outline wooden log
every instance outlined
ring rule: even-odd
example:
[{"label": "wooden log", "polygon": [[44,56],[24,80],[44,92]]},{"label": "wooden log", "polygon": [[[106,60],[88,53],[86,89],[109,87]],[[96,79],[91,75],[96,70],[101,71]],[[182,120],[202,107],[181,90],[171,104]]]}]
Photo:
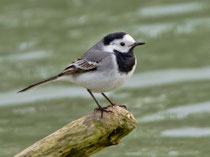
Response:
[{"label": "wooden log", "polygon": [[16,155],[14,157],[87,157],[109,146],[118,144],[122,138],[131,132],[136,126],[137,122],[133,115],[123,107],[115,106],[113,107],[108,105],[107,110],[109,110],[113,113],[107,112],[103,112],[103,118],[101,118],[101,114],[99,110],[87,116],[83,117],[68,124],[62,128],[53,133],[37,142]]}]

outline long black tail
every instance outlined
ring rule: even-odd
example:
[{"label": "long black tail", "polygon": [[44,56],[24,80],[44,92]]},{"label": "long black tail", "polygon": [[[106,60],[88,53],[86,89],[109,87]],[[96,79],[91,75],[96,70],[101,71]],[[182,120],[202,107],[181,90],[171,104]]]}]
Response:
[{"label": "long black tail", "polygon": [[37,86],[50,82],[57,79],[59,76],[58,74],[57,76],[51,77],[45,80],[39,82],[35,84],[31,85],[26,88],[23,89],[17,92],[19,93],[27,91]]}]

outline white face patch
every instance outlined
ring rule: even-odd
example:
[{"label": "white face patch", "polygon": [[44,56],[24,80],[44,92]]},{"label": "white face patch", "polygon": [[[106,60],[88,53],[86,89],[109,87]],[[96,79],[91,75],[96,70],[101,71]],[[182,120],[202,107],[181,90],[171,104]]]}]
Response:
[{"label": "white face patch", "polygon": [[132,37],[128,34],[126,34],[123,38],[123,40],[129,44],[129,43],[132,44],[136,42],[133,38],[134,37]]},{"label": "white face patch", "polygon": [[106,45],[103,47],[104,51],[111,52],[111,53],[115,51],[113,50],[116,50],[120,52],[125,53],[129,52],[129,51],[132,47],[132,46],[136,41],[128,34],[127,34],[121,39],[116,39],[109,43],[111,44],[107,45]]}]

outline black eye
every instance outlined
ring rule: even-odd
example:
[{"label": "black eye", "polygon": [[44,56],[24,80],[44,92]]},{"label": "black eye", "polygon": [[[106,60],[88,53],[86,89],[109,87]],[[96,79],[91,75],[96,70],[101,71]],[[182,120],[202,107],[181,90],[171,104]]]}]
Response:
[{"label": "black eye", "polygon": [[120,45],[123,46],[126,44],[123,42],[121,42]]}]

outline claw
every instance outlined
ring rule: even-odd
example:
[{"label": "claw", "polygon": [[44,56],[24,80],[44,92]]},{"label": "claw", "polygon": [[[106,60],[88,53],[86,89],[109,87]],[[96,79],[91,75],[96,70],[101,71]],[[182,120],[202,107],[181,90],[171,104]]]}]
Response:
[{"label": "claw", "polygon": [[96,108],[95,107],[94,112],[99,111],[101,112],[101,118],[103,118],[103,112],[112,113],[113,113],[113,111],[107,110],[105,109],[108,107],[99,107],[101,108]]}]

